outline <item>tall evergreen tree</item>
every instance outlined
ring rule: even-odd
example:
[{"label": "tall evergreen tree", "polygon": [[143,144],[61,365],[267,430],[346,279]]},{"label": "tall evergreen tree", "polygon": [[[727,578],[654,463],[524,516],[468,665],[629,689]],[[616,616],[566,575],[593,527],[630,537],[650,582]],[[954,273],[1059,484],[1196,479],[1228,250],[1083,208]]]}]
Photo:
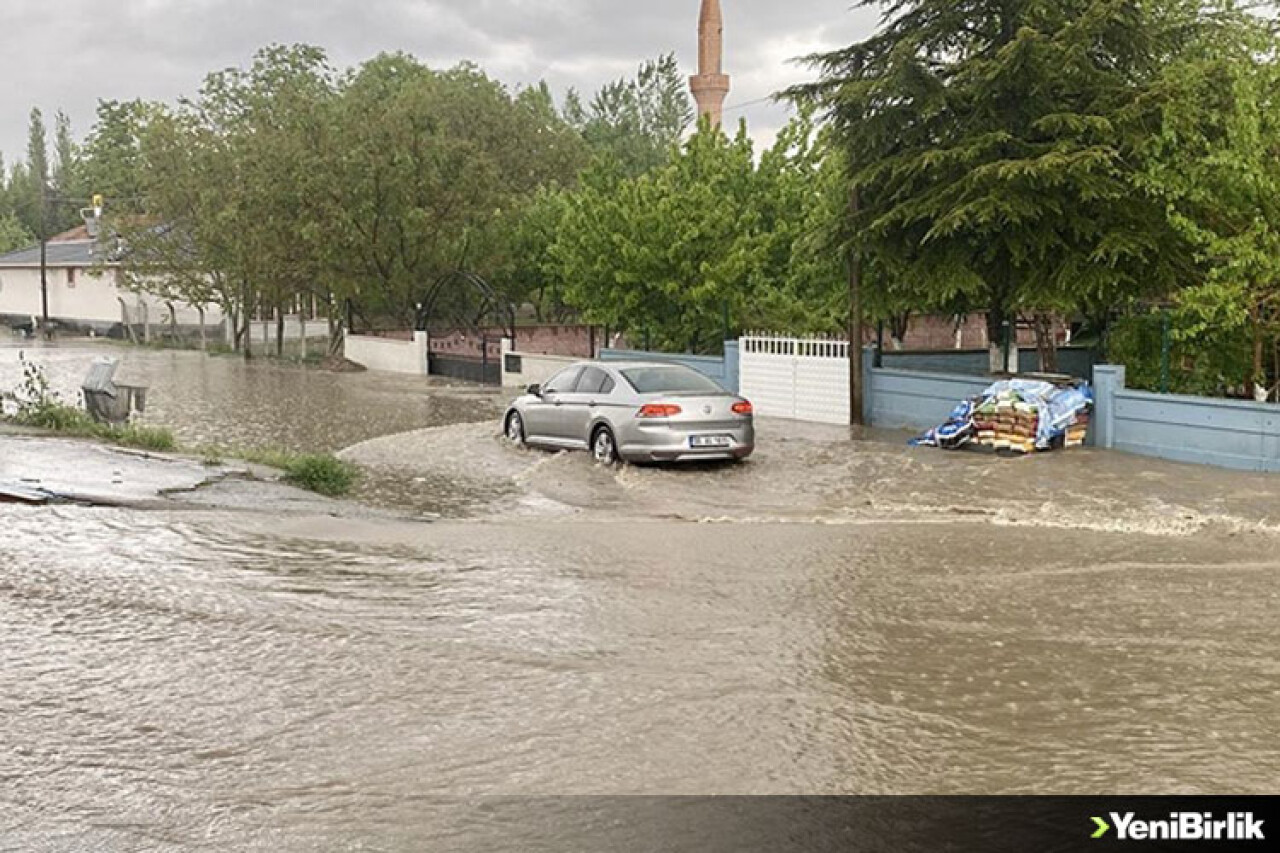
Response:
[{"label": "tall evergreen tree", "polygon": [[22,181],[16,192],[17,212],[27,229],[38,236],[47,234],[50,227],[45,200],[50,176],[47,131],[42,112],[39,108],[33,108],[30,114],[25,169],[22,174]]},{"label": "tall evergreen tree", "polygon": [[815,99],[830,111],[861,205],[850,226],[858,247],[880,269],[879,289],[891,288],[919,309],[963,304],[986,311],[993,344],[1001,338],[1003,325],[1021,309],[1080,309],[1100,314],[1132,294],[1167,288],[1190,263],[1186,244],[1169,228],[1161,201],[1134,189],[1135,149],[1149,107],[1144,99],[1165,57],[1177,49],[1184,18],[1168,11],[1182,0],[893,0],[877,34],[848,48],[810,58],[821,80],[789,91],[795,99]]}]

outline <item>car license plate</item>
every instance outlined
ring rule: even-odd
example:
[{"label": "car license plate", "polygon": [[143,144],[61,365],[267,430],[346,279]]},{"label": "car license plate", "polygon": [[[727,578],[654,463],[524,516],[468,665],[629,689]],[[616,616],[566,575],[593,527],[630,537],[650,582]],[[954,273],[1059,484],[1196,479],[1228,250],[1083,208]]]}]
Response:
[{"label": "car license plate", "polygon": [[693,448],[726,448],[731,446],[731,438],[728,436],[694,436],[690,438],[690,446]]}]

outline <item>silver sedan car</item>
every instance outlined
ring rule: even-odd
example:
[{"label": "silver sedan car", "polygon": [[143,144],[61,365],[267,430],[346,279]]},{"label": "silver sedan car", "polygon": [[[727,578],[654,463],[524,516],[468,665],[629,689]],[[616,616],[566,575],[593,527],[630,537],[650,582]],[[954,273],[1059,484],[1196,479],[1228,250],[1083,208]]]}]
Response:
[{"label": "silver sedan car", "polygon": [[631,462],[733,461],[747,458],[754,450],[753,405],[743,398],[726,391],[709,378],[681,364],[647,362],[584,362],[568,367],[540,386],[535,385],[511,404],[504,417],[503,432],[511,442],[556,449],[590,450],[597,462],[610,465],[620,460]]}]

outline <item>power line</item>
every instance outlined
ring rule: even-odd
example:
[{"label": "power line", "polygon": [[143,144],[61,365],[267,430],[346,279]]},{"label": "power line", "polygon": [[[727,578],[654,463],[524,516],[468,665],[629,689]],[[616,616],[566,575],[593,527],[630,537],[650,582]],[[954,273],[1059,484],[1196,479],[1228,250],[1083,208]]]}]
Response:
[{"label": "power line", "polygon": [[773,101],[773,96],[767,96],[753,100],[724,107],[724,112],[739,111],[755,105]]}]

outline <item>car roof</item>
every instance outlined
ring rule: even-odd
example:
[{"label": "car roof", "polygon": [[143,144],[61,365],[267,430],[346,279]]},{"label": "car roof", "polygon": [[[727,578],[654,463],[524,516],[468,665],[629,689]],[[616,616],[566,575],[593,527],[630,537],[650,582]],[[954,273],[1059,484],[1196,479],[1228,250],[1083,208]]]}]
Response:
[{"label": "car roof", "polygon": [[666,367],[677,367],[692,370],[694,369],[675,361],[655,360],[648,361],[606,361],[584,362],[584,364],[590,364],[620,370],[639,368]]}]

